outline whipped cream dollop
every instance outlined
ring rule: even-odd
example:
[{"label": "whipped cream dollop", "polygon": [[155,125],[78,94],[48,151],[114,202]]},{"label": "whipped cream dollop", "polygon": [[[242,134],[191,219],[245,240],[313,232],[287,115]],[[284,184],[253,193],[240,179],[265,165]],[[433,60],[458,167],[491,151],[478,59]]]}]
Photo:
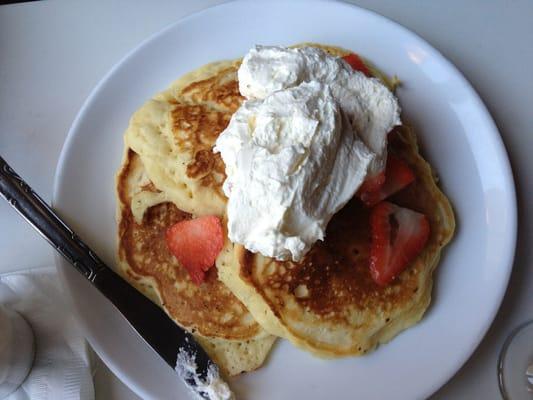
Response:
[{"label": "whipped cream dollop", "polygon": [[326,226],[333,214],[341,208],[353,195],[355,190],[363,181],[372,155],[362,142],[356,143],[356,138],[349,129],[345,129],[348,124],[334,99],[328,86],[315,81],[273,93],[262,100],[246,100],[233,116],[228,127],[217,140],[215,150],[220,152],[225,163],[227,177],[222,188],[229,199],[227,211],[229,239],[242,244],[249,250],[282,260],[299,260],[316,240],[323,238]]},{"label": "whipped cream dollop", "polygon": [[347,115],[356,133],[360,138],[375,155],[368,174],[374,175],[382,171],[386,162],[387,134],[395,126],[400,124],[400,108],[396,97],[382,82],[375,78],[369,78],[359,71],[354,71],[351,66],[341,58],[331,56],[321,49],[312,47],[294,48],[287,48],[275,46],[255,46],[246,55],[238,72],[239,89],[242,95],[251,99],[261,99],[276,91],[296,86],[303,82],[317,81],[329,86],[340,107]]},{"label": "whipped cream dollop", "polygon": [[206,377],[202,379],[198,374],[198,367],[193,355],[182,349],[181,348],[178,352],[175,370],[186,382],[194,382],[194,390],[190,387],[195,399],[203,400],[207,398],[211,400],[235,400],[235,396],[227,384],[220,376],[218,368],[211,363],[208,368]]},{"label": "whipped cream dollop", "polygon": [[226,167],[227,178],[222,188],[227,197],[228,235],[231,241],[243,244],[248,250],[281,260],[300,260],[316,241],[324,238],[326,227],[332,216],[351,199],[366,177],[382,170],[386,156],[386,135],[393,126],[400,123],[398,103],[393,94],[380,82],[351,69],[347,63],[316,48],[291,49],[280,47],[265,47],[257,46],[246,55],[238,72],[240,92],[247,98],[232,117],[228,126],[217,139],[214,151],[220,152]]}]

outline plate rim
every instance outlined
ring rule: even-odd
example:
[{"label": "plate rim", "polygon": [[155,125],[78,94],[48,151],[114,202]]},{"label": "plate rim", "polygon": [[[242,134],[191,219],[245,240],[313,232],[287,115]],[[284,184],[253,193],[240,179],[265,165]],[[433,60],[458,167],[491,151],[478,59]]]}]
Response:
[{"label": "plate rim", "polygon": [[[507,252],[503,258],[507,259],[504,279],[500,281],[495,302],[490,310],[490,315],[478,331],[474,346],[468,351],[464,352],[458,365],[445,373],[441,383],[434,383],[426,393],[421,393],[425,399],[432,395],[452,379],[463,367],[478,348],[483,339],[494,322],[506,293],[514,262],[517,238],[517,209],[516,188],[508,153],[498,128],[491,114],[472,84],[466,78],[460,70],[435,47],[416,33],[392,19],[384,16],[375,11],[341,0],[293,0],[294,4],[304,4],[315,3],[355,9],[393,27],[411,37],[431,50],[441,63],[450,69],[475,102],[475,107],[483,114],[489,128],[486,133],[490,135],[501,163],[501,171],[507,185],[505,192],[505,200],[511,208],[507,210],[509,214],[509,227],[511,235],[508,239],[509,245],[505,248]],[[51,204],[55,208],[60,201],[59,194],[65,171],[66,160],[73,146],[74,139],[84,117],[101,90],[124,64],[139,51],[179,25],[219,8],[245,6],[250,1],[244,0],[230,0],[208,7],[187,15],[170,23],[141,41],[125,54],[109,69],[92,89],[74,118],[62,147],[55,170]],[[150,393],[148,393],[125,373],[119,367],[92,336],[88,330],[85,334],[91,346],[106,365],[122,382],[138,395],[144,398],[150,398]],[[56,254],[54,260],[64,285],[70,288],[70,283],[61,270],[68,262]],[[85,323],[79,314],[75,312],[76,317],[83,327]],[[285,4],[284,0],[273,0],[268,3]],[[69,300],[73,305],[73,299]]]}]

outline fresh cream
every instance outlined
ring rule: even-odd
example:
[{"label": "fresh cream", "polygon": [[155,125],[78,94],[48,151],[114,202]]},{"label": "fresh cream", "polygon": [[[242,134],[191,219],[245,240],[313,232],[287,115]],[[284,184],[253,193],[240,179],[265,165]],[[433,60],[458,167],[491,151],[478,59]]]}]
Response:
[{"label": "fresh cream", "polygon": [[331,56],[321,49],[312,47],[288,48],[273,46],[256,46],[247,53],[238,72],[239,89],[242,95],[251,99],[261,99],[276,91],[296,86],[302,82],[317,81],[330,86],[333,95],[340,107],[347,115],[356,133],[375,154],[374,159],[370,167],[369,175],[373,175],[382,171],[386,162],[387,134],[395,126],[401,124],[399,103],[393,93],[376,78],[369,78],[355,70],[341,58]]},{"label": "fresh cream", "polygon": [[220,152],[226,166],[226,179],[223,189],[228,198],[227,214],[229,239],[234,242],[243,244],[248,250],[281,260],[299,261],[316,241],[324,238],[326,227],[331,217],[351,199],[366,177],[383,168],[386,151],[386,135],[393,126],[400,123],[398,104],[393,94],[377,80],[354,71],[341,59],[330,56],[316,48],[289,49],[280,47],[257,47],[246,55],[238,73],[241,94],[248,98],[232,117],[228,126],[219,136],[214,151]]}]

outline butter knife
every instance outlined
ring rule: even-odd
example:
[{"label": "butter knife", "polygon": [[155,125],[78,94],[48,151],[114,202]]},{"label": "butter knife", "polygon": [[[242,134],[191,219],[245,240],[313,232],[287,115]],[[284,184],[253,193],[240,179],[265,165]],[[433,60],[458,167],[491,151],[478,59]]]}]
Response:
[{"label": "butter knife", "polygon": [[[40,233],[58,252],[108,299],[142,338],[183,380],[190,390],[203,399],[212,400],[222,398],[231,398],[231,393],[226,383],[221,380],[218,367],[208,356],[192,335],[178,326],[156,305],[130,285],[116,273],[102,262],[95,252],[90,249],[0,156],[0,193],[16,211]],[[216,391],[212,390],[213,386],[218,387]]]}]

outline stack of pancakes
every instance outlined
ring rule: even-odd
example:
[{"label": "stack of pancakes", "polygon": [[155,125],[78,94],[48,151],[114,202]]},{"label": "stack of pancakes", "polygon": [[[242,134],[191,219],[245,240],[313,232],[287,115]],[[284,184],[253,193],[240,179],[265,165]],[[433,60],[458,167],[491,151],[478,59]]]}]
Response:
[{"label": "stack of pancakes", "polygon": [[[191,331],[228,376],[258,368],[264,361],[277,336],[286,338],[296,345],[317,355],[328,357],[363,354],[420,320],[430,301],[433,273],[443,247],[451,238],[454,228],[454,218],[449,202],[438,188],[430,167],[419,155],[415,135],[405,127],[398,128],[390,137],[389,151],[409,164],[417,178],[414,183],[390,199],[394,203],[426,214],[430,222],[431,235],[425,248],[412,264],[390,285],[382,288],[373,282],[368,268],[370,244],[369,210],[355,197],[329,223],[325,240],[317,242],[301,262],[281,262],[255,254],[227,240],[213,268],[208,271],[206,281],[199,286],[192,283],[187,272],[167,249],[165,231],[177,221],[205,215],[215,215],[224,219],[226,200],[221,188],[225,177],[223,160],[211,151],[215,141],[243,100],[238,91],[237,72],[239,60],[210,64],[184,76],[164,92],[157,95],[134,114],[125,135],[125,154],[117,179],[119,238],[119,264],[124,275],[131,283],[157,303],[181,326]],[[335,55],[349,54],[345,50],[320,46]]]}]

